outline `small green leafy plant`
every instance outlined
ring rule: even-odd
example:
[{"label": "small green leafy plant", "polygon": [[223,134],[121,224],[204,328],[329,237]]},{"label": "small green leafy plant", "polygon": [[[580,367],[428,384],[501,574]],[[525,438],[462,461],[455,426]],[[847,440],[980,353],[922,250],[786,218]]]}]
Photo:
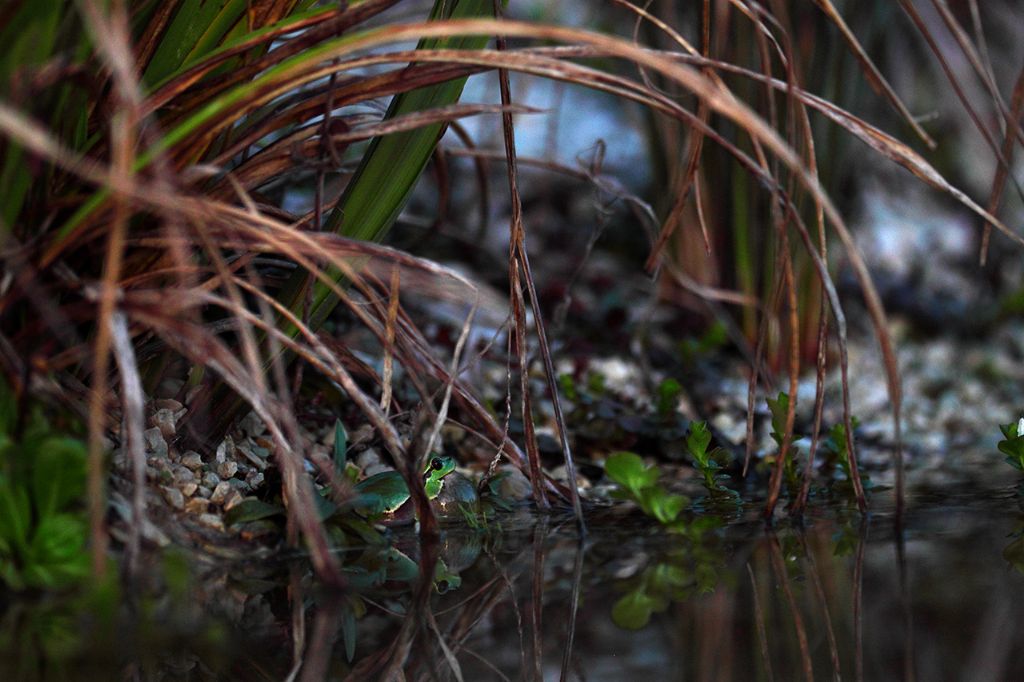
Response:
[{"label": "small green leafy plant", "polygon": [[[0,424],[0,581],[16,591],[30,588],[53,589],[68,586],[89,574],[88,556],[85,548],[87,532],[83,509],[86,475],[86,449],[82,441],[54,432],[40,412],[32,413],[26,430],[17,438],[12,437],[14,409],[3,409],[3,418]],[[4,385],[0,387],[6,408],[13,406],[13,398]]]},{"label": "small green leafy plant", "polygon": [[695,365],[699,361],[726,346],[728,342],[728,337],[725,325],[716,320],[700,337],[690,336],[681,341],[678,346],[683,364],[687,366]]},{"label": "small green leafy plant", "polygon": [[617,452],[610,456],[605,462],[605,474],[621,487],[616,492],[616,497],[633,501],[649,516],[656,519],[660,523],[669,527],[678,522],[681,512],[690,505],[690,500],[685,496],[668,492],[658,481],[659,473],[657,468],[646,465],[638,454],[627,452]]},{"label": "small green leafy plant", "polygon": [[1024,416],[1017,422],[999,426],[1005,438],[997,444],[999,451],[1006,455],[1006,461],[1012,466],[1020,470],[1024,471]]},{"label": "small green leafy plant", "polygon": [[720,448],[708,449],[712,436],[705,421],[693,421],[686,439],[686,446],[694,462],[696,468],[703,475],[703,484],[713,498],[721,499],[723,498],[736,499],[739,495],[734,491],[724,486],[720,481],[728,476],[719,473],[721,466],[716,458],[721,452]]},{"label": "small green leafy plant", "polygon": [[[834,487],[853,494],[851,461],[847,441],[846,429],[844,423],[838,423],[831,428],[827,437],[823,443],[824,448],[831,454],[844,477],[842,481],[837,481]],[[866,491],[872,486],[870,477],[859,471],[862,485]],[[852,418],[851,422],[855,429],[858,423],[857,418]]]},{"label": "small green leafy plant", "polygon": [[[772,416],[771,422],[772,426],[771,436],[781,450],[784,439],[786,420],[790,404],[790,398],[788,394],[781,391],[775,399],[769,398],[766,401]],[[783,471],[787,487],[791,492],[797,490],[800,484],[799,477],[791,447],[789,452],[787,452]],[[798,435],[794,433],[791,440],[791,444],[798,439]]]}]

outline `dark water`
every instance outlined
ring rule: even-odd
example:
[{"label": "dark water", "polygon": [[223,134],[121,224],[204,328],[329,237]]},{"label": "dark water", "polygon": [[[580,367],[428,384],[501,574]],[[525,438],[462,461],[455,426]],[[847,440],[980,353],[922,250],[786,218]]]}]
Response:
[{"label": "dark water", "polygon": [[[0,679],[127,679],[182,680],[380,679],[398,660],[407,679],[500,679],[659,680],[1024,680],[1024,574],[1024,517],[1016,487],[997,486],[955,493],[917,491],[899,529],[886,494],[877,495],[868,519],[841,504],[815,506],[801,527],[785,520],[768,529],[753,510],[736,512],[716,526],[705,517],[685,533],[665,534],[640,517],[617,510],[595,513],[582,543],[571,520],[533,517],[507,518],[487,531],[448,530],[439,546],[420,548],[412,535],[398,537],[396,551],[356,549],[345,553],[346,565],[357,566],[351,591],[341,594],[316,587],[303,561],[186,562],[174,554],[149,568],[159,592],[130,598],[112,588],[100,596],[9,600],[2,604]],[[444,562],[429,585],[416,578],[414,562],[436,552]]]}]

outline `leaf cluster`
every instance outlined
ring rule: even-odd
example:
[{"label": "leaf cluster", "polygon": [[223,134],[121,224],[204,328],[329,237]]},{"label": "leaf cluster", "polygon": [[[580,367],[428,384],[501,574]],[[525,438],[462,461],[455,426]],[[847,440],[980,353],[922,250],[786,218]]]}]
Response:
[{"label": "leaf cluster", "polygon": [[738,493],[724,486],[721,481],[728,476],[718,473],[722,466],[716,458],[724,452],[719,448],[708,449],[711,441],[712,436],[705,421],[695,421],[690,424],[689,432],[686,439],[686,447],[696,467],[703,477],[703,484],[713,498],[725,498],[734,499],[738,498]]},{"label": "leaf cluster", "polygon": [[[790,396],[784,392],[780,392],[775,399],[768,397],[766,401],[771,415],[771,423],[772,427],[771,436],[781,451],[785,438],[787,416],[790,406]],[[796,461],[792,454],[792,447],[787,451],[784,466],[784,474],[787,485],[791,491],[795,491],[799,486],[799,478],[796,466]],[[790,444],[799,439],[795,432],[791,435]]]},{"label": "leaf cluster", "polygon": [[677,522],[682,511],[689,506],[690,500],[685,496],[668,492],[658,481],[660,473],[656,467],[645,465],[640,455],[629,452],[617,452],[610,456],[605,463],[605,472],[609,478],[621,486],[616,493],[617,497],[635,502],[645,513],[663,525],[670,527]]},{"label": "leaf cluster", "polygon": [[[85,491],[87,451],[83,442],[54,431],[38,410],[22,435],[16,439],[12,435],[13,422],[6,418],[0,426],[0,581],[16,591],[31,588],[53,589],[67,586],[85,577],[89,571],[86,549],[87,528],[82,503]],[[0,401],[7,404],[0,412],[5,417],[11,417],[12,396],[0,385]]]},{"label": "leaf cluster", "polygon": [[1021,421],[1000,426],[1004,439],[998,442],[997,447],[1006,457],[1005,461],[1019,470],[1024,471],[1024,429],[1021,424]]}]

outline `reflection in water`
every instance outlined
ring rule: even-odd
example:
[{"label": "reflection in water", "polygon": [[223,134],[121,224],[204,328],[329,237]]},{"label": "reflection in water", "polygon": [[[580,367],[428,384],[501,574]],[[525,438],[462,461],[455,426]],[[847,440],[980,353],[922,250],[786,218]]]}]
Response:
[{"label": "reflection in water", "polygon": [[326,591],[314,584],[303,562],[200,569],[187,587],[165,575],[160,596],[139,598],[133,619],[107,617],[120,597],[2,603],[0,679],[138,679],[185,680],[542,679],[621,680],[646,675],[685,680],[999,680],[1024,678],[1024,585],[1020,513],[1012,492],[965,504],[950,500],[910,510],[901,530],[884,514],[866,520],[847,510],[812,510],[802,527],[787,523],[766,530],[753,509],[747,518],[724,524],[702,516],[683,533],[665,534],[617,511],[590,518],[590,534],[581,542],[570,519],[510,520],[500,532],[447,530],[439,543],[422,547],[414,536],[398,536],[392,545],[341,552],[350,577],[348,592]]}]

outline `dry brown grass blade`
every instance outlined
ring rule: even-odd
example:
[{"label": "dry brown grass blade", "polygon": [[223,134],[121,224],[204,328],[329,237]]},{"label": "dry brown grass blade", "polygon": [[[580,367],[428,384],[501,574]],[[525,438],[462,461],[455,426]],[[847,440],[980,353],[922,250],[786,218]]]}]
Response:
[{"label": "dry brown grass blade", "polygon": [[[529,390],[528,381],[529,367],[525,345],[525,331],[520,323],[525,324],[525,315],[521,315],[522,310],[521,289],[516,280],[521,273],[530,297],[538,343],[554,415],[554,422],[567,474],[567,485],[580,533],[585,533],[585,525],[575,466],[568,440],[567,426],[562,411],[556,376],[546,333],[545,325],[526,246],[526,234],[522,216],[522,207],[518,187],[518,167],[512,115],[510,110],[502,113],[503,130],[510,192],[512,199],[512,224],[510,236],[510,258],[514,258],[512,284],[515,291],[513,306],[515,313],[517,347],[520,357],[521,388],[524,394],[523,424],[534,419],[526,400]],[[507,70],[499,70],[499,78],[502,104],[505,108],[512,106]],[[498,37],[497,42],[499,52],[505,49],[504,38]],[[527,450],[531,457],[531,471],[533,467],[533,451]],[[540,486],[538,480],[534,482],[535,490]],[[536,464],[539,470],[539,451]],[[495,2],[496,11],[501,10]]]},{"label": "dry brown grass blade", "polygon": [[[950,183],[918,153],[894,137],[828,101],[798,88],[792,88],[794,95],[810,108],[822,114],[851,133],[875,151],[906,169],[926,184],[949,195],[1018,244],[1024,246],[1024,239],[987,211]],[[720,61],[712,63],[717,70],[742,75],[753,80],[763,80],[762,74]],[[773,78],[772,87],[783,91],[791,87],[784,82]],[[702,66],[706,60],[691,57],[677,58],[683,61]]]},{"label": "dry brown grass blade", "polygon": [[[1009,167],[1008,161],[1002,154],[993,137],[992,133],[982,120],[980,115],[965,92],[945,54],[912,3],[908,0],[899,0],[901,6],[912,21],[929,46],[954,91],[975,127],[982,136],[995,157],[997,164],[1002,167]],[[1024,197],[1024,192],[1018,191]]]},{"label": "dry brown grass blade", "polygon": [[[209,161],[216,165],[226,165],[234,158],[245,153],[284,126],[297,125],[321,115],[328,101],[334,109],[416,89],[482,71],[484,67],[438,63],[416,64],[370,76],[338,78],[335,87],[318,87],[311,83],[301,90],[287,93],[272,102],[256,115],[249,116],[242,125],[233,128],[231,141]],[[416,57],[415,51],[391,53],[387,56],[379,55],[344,61],[335,60],[332,75],[340,75],[342,67],[353,69],[378,64],[406,64],[400,55],[408,55],[409,60]]]},{"label": "dry brown grass blade", "polygon": [[804,558],[808,565],[811,582],[816,597],[821,606],[822,616],[829,652],[829,656],[832,667],[832,678],[834,682],[842,682],[841,665],[838,647],[829,607],[828,600],[823,584],[817,563],[814,558],[814,553],[808,548],[805,536],[801,536],[801,545]]},{"label": "dry brown grass blade", "polygon": [[814,678],[813,668],[806,628],[805,624],[795,597],[792,590],[781,546],[777,537],[774,532],[768,532],[767,543],[772,566],[776,579],[781,585],[791,615],[800,653],[800,659],[803,673],[807,682],[813,682]]},{"label": "dry brown grass blade", "polygon": [[[782,210],[786,202],[782,187],[778,186],[775,190],[777,199],[770,202],[770,212],[775,230],[778,247],[778,260],[782,267],[775,268],[779,278],[780,293],[785,295],[787,314],[789,350],[788,357],[789,397],[783,437],[769,484],[769,489],[764,512],[766,518],[771,519],[781,491],[781,485],[785,465],[791,454],[797,402],[797,391],[800,367],[799,344],[799,316],[796,285],[793,267],[793,256],[789,246],[788,227],[789,213]],[[755,36],[760,56],[769,114],[768,122],[773,129],[779,129],[777,106],[771,88],[768,84],[772,79],[772,70],[770,42],[775,48],[786,70],[789,96],[787,100],[792,104],[795,100],[792,96],[794,81],[793,60],[761,20],[755,22]],[[760,164],[771,177],[779,178],[778,160],[767,161],[759,143],[755,141],[754,146]],[[752,14],[774,21],[761,7],[751,7]],[[756,384],[757,374],[753,373],[748,391],[748,410],[751,393]],[[752,409],[747,416],[749,424],[753,419]],[[759,339],[758,348],[764,348],[765,344]],[[762,334],[767,332],[768,326],[762,326]],[[791,138],[790,144],[796,145]]]},{"label": "dry brown grass blade", "polygon": [[[792,514],[799,515],[803,513],[814,472],[814,461],[820,435],[825,396],[824,385],[827,366],[828,317],[829,300],[839,300],[834,294],[834,286],[823,264],[828,262],[825,218],[822,204],[816,198],[814,202],[818,244],[820,260],[812,258],[822,290],[831,290],[831,294],[821,295],[818,316],[814,417],[811,433],[811,441],[800,492],[791,507]],[[791,114],[789,119],[794,146],[798,146],[797,141],[802,142],[805,162],[812,176],[819,179],[815,141],[806,105],[795,93],[802,88],[802,74],[798,71],[799,60],[792,57],[795,51],[791,38],[793,32],[786,3],[782,0],[773,0],[772,6],[781,23],[790,29],[782,31],[783,49],[790,58],[786,60],[787,84],[786,94]],[[808,251],[813,251],[807,231],[799,219],[799,215],[793,211],[794,221]],[[839,333],[839,343],[841,350],[841,362],[847,363],[845,324]],[[837,318],[844,316],[840,309]]]},{"label": "dry brown grass blade", "polygon": [[857,682],[863,682],[864,678],[863,615],[863,594],[864,572],[866,551],[870,526],[868,520],[863,518],[859,527],[858,540],[853,569],[851,598],[853,603],[852,610],[854,637],[854,665],[855,669],[854,678]]},{"label": "dry brown grass blade", "polygon": [[[648,272],[654,271],[668,241],[681,221],[692,188],[694,188],[700,164],[704,138],[701,128],[695,127],[691,130],[685,169],[679,180],[679,184],[675,192],[675,199],[656,242],[652,247],[645,265]],[[710,7],[709,0],[705,0],[702,15],[702,37],[701,48],[703,56],[710,57]],[[710,110],[702,99],[698,104],[697,119],[708,125]],[[710,239],[705,222],[701,220],[700,224],[706,252],[711,250]]]},{"label": "dry brown grass blade", "polygon": [[833,4],[830,0],[813,0],[833,23],[840,32],[849,49],[861,66],[862,71],[875,92],[885,98],[911,128],[918,137],[931,149],[936,149],[936,143],[917,122],[865,51],[861,44]]},{"label": "dry brown grass blade", "polygon": [[166,28],[182,0],[169,0],[158,5],[153,14],[146,23],[145,30],[134,42],[134,52],[136,56],[134,67],[135,73],[141,73],[152,57]]},{"label": "dry brown grass blade", "polygon": [[[270,29],[212,55],[160,86],[147,101],[145,113],[152,113],[176,100],[191,110],[235,84],[247,82],[263,70],[280,61],[364,21],[395,4],[399,0],[368,0],[355,7],[341,8],[325,8],[323,12],[276,29]],[[296,32],[302,33],[256,60],[228,73],[203,80],[210,73],[225,63],[250,51]],[[204,86],[192,95],[189,90],[202,80]]]},{"label": "dry brown grass blade", "polygon": [[112,351],[116,361],[121,379],[120,385],[123,413],[121,434],[122,448],[127,452],[131,470],[131,507],[132,515],[126,552],[127,573],[135,578],[139,567],[141,548],[142,528],[146,521],[145,499],[146,485],[146,462],[143,432],[145,428],[144,409],[144,395],[126,318],[121,312],[115,312],[108,319],[111,326]]},{"label": "dry brown grass blade", "polygon": [[[532,487],[535,502],[539,509],[545,510],[551,507],[541,484],[544,479],[536,436],[529,378],[530,365],[526,331],[527,323],[522,279],[525,268],[523,262],[525,231],[522,216],[522,206],[518,186],[518,172],[516,162],[514,131],[510,112],[502,114],[502,125],[511,208],[508,263],[509,271],[510,302],[513,312],[513,327],[520,382],[521,413]],[[511,101],[508,70],[498,69],[501,103],[507,107]],[[505,46],[504,37],[497,37],[499,53]],[[535,319],[539,312],[535,310]]]},{"label": "dry brown grass blade", "polygon": [[[982,48],[981,53],[974,46],[964,29],[956,19],[945,0],[932,0],[932,4],[941,17],[947,29],[954,38],[981,82],[983,83],[992,101],[997,107],[1004,120],[1008,115],[1008,109],[996,83],[995,78],[982,55],[987,53],[983,42],[980,42]],[[1017,121],[1007,122],[1007,126],[1012,130],[1019,141],[1024,145],[1024,131]],[[978,22],[979,26],[978,37],[980,41],[984,41],[980,29],[980,18],[976,2],[971,2],[972,19]]]},{"label": "dry brown grass blade", "polygon": [[[92,359],[93,381],[89,412],[88,501],[93,573],[100,579],[105,573],[108,539],[105,527],[106,505],[104,478],[106,473],[101,444],[107,417],[103,412],[108,390],[109,361],[115,334],[120,331],[115,316],[116,300],[120,294],[117,286],[124,259],[126,234],[131,212],[127,197],[116,197],[109,230],[101,283],[97,298],[97,331]],[[115,92],[121,105],[111,120],[111,174],[131,189],[134,182],[133,169],[139,122],[137,92],[131,66],[127,40],[127,16],[120,12],[108,19],[94,2],[83,2],[83,15],[93,35],[108,34],[109,40],[100,41],[102,54],[115,75]],[[135,460],[145,454],[140,447],[142,424],[136,419],[134,385],[122,386],[125,393],[125,429],[132,458],[133,488],[133,517],[130,532],[129,559],[130,568],[134,568],[138,560],[143,508],[141,495],[145,492],[139,482],[145,467]],[[128,383],[135,375],[134,358],[129,349],[118,348],[117,359],[122,376]]]},{"label": "dry brown grass blade", "polygon": [[756,628],[762,663],[766,672],[769,682],[773,682],[774,678],[769,651],[769,647],[767,639],[767,629],[765,625],[765,617],[758,592],[758,588],[754,572],[751,566],[752,558],[746,565],[751,586],[751,590]]},{"label": "dry brown grass blade", "polygon": [[[997,215],[1008,174],[1008,167],[1013,163],[1014,143],[1014,130],[1020,131],[1019,121],[1024,113],[1024,67],[1017,78],[1011,98],[1010,110],[1006,116],[1006,125],[1001,151],[1008,165],[998,165],[996,171],[987,205],[987,212],[992,215]],[[983,267],[986,263],[991,235],[991,224],[985,221],[979,256],[980,263]]]},{"label": "dry brown grass blade", "polygon": [[[333,133],[324,138],[321,124],[313,123],[278,139],[243,162],[230,173],[245,189],[250,191],[302,164],[312,166],[321,164],[319,157],[324,145],[329,144],[340,150],[355,142],[368,140],[380,136],[427,126],[440,122],[488,114],[502,113],[503,109],[501,105],[473,104],[456,104],[397,117],[384,121],[380,121],[343,132]],[[208,190],[213,197],[226,200],[235,192],[226,179]],[[515,114],[540,113],[538,109],[514,105],[511,110]]]},{"label": "dry brown grass blade", "polygon": [[392,398],[393,365],[394,356],[393,351],[395,341],[395,325],[397,320],[399,305],[400,277],[400,270],[396,266],[392,270],[390,285],[390,294],[385,332],[384,355],[383,362],[382,377],[381,408],[387,418]]},{"label": "dry brown grass blade", "polygon": [[529,472],[535,501],[539,509],[546,509],[550,507],[542,485],[543,478],[532,410],[532,398],[529,382],[529,364],[526,337],[526,325],[525,302],[523,297],[519,263],[513,254],[510,258],[510,294],[514,315],[514,323],[513,327],[520,380],[521,408],[524,432],[524,439],[529,465]]}]

